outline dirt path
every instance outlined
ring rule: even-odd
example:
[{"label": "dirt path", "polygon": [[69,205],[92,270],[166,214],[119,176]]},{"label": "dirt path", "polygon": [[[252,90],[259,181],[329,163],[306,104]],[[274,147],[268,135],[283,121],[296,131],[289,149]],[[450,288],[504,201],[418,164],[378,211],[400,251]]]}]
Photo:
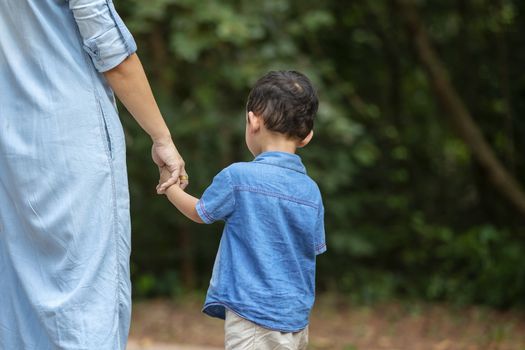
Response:
[{"label": "dirt path", "polygon": [[[474,307],[461,308],[439,305],[390,303],[371,307],[363,306],[351,306],[339,297],[324,296],[319,298],[312,315],[310,329],[310,349],[315,350],[443,350],[525,350],[525,313],[521,311],[500,312],[484,308]],[[134,313],[131,333],[132,345],[127,350],[217,350],[223,347],[223,322],[203,315],[200,311],[200,298],[193,297],[175,302],[162,300],[139,302],[134,305]],[[203,347],[166,346],[166,344],[197,344]],[[154,345],[158,342],[165,344]]]},{"label": "dirt path", "polygon": [[187,345],[177,344],[157,343],[153,343],[148,341],[135,341],[131,340],[128,345],[127,350],[220,350],[223,348],[217,347],[208,347]]}]

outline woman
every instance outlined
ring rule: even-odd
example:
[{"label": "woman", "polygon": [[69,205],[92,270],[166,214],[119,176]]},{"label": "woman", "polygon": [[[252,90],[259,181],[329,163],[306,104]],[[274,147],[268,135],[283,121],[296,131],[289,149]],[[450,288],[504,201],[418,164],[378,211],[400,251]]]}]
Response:
[{"label": "woman", "polygon": [[166,187],[180,178],[182,188],[188,184],[183,161],[172,142],[170,134],[157,107],[138,58],[134,40],[115,10],[111,0],[1,0],[0,5],[0,305],[0,349],[12,350],[27,349],[43,350],[52,349],[125,349],[130,321],[130,282],[129,278],[130,226],[124,136],[114,103],[113,91],[153,141],[152,156],[158,167],[167,166],[173,175]]}]

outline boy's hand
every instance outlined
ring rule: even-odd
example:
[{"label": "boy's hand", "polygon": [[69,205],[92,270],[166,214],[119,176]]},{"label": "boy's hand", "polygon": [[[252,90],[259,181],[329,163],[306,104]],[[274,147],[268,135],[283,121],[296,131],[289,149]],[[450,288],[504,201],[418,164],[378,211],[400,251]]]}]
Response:
[{"label": "boy's hand", "polygon": [[[159,168],[160,174],[159,185],[157,186],[157,190],[159,190],[160,185],[165,183],[172,177],[172,173],[169,170],[167,166],[165,166]],[[159,194],[165,194],[165,192],[167,189],[168,188],[164,188]],[[177,180],[174,185],[180,186],[179,185],[180,180]]]},{"label": "boy's hand", "polygon": [[198,199],[187,193],[183,189],[181,185],[180,187],[181,180],[179,179],[172,185],[160,191],[159,190],[160,185],[173,176],[167,165],[159,168],[160,175],[159,184],[157,187],[158,194],[165,194],[168,200],[182,213],[189,218],[195,222],[200,223],[204,223],[200,217],[196,209],[196,205],[198,201]]}]

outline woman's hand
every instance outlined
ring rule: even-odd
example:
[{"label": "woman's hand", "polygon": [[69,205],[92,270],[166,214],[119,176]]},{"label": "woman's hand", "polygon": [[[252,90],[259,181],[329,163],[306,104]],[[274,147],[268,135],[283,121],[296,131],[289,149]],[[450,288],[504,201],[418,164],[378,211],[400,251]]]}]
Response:
[{"label": "woman's hand", "polygon": [[155,140],[152,147],[152,159],[159,168],[159,172],[165,166],[171,174],[171,177],[166,181],[157,185],[157,194],[164,194],[166,189],[179,181],[179,185],[183,190],[187,186],[189,182],[187,173],[185,169],[185,165],[184,161],[177,150],[170,136],[159,140]]}]

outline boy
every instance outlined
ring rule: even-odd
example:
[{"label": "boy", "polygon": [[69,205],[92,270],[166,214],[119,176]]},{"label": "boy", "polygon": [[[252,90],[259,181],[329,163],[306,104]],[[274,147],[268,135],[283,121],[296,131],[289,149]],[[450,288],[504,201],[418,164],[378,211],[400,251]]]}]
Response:
[{"label": "boy", "polygon": [[[256,157],[252,162],[232,164],[217,175],[200,200],[186,193],[178,185],[171,186],[165,192],[169,200],[186,216],[196,222],[208,224],[218,220],[225,220],[225,225],[203,311],[210,316],[225,319],[225,349],[306,349],[308,338],[308,317],[314,301],[316,256],[326,250],[324,228],[324,211],[320,192],[315,182],[308,177],[296,149],[307,145],[312,138],[314,118],[318,108],[317,95],[308,78],[300,73],[292,71],[269,72],[257,81],[248,98],[246,112],[246,143],[250,151]],[[170,176],[168,170],[161,170],[161,183]]]}]

